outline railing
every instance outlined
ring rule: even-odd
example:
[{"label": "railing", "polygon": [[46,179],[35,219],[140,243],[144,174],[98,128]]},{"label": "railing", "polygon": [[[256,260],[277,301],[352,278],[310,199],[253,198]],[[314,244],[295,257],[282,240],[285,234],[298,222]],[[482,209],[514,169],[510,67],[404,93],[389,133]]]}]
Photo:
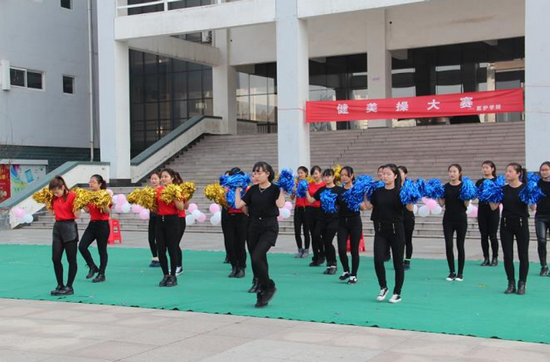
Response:
[{"label": "railing", "polygon": [[[128,5],[119,5],[122,0],[117,0],[116,4],[117,16],[124,16],[128,14],[128,10],[135,9],[141,9],[149,7],[154,6],[162,5],[162,10],[156,10],[161,11],[167,12],[166,11],[179,9],[186,8],[185,6],[175,8],[171,8],[170,4],[177,3],[185,3],[185,0],[163,0],[151,1],[143,3]],[[215,4],[220,2],[217,0],[212,0],[212,1]],[[201,6],[210,6],[208,5],[198,5]]]},{"label": "railing", "polygon": [[262,123],[258,122],[257,129],[258,127],[258,133],[261,134],[266,134],[277,133],[278,127],[277,128],[277,123],[266,122]]}]

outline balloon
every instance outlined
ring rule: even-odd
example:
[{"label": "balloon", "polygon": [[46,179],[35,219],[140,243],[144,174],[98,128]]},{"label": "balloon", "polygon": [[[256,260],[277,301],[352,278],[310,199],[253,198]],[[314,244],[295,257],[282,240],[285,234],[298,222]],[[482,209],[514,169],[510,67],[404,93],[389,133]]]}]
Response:
[{"label": "balloon", "polygon": [[112,197],[114,193],[113,192],[111,189],[108,189],[106,190],[108,194]]},{"label": "balloon", "polygon": [[191,212],[192,217],[196,220],[202,215],[200,214],[202,214],[200,210],[196,209],[195,210]]},{"label": "balloon", "polygon": [[418,211],[418,209],[419,209],[417,205],[415,204],[413,207],[413,211],[414,215],[417,215]]},{"label": "balloon", "polygon": [[285,209],[292,210],[293,208],[293,204],[291,202],[287,201],[286,201],[283,208]]},{"label": "balloon", "polygon": [[140,219],[144,220],[148,220],[150,217],[150,211],[147,209],[142,209],[139,214],[140,218]]},{"label": "balloon", "polygon": [[500,203],[499,208],[499,209],[501,213],[503,209],[503,205],[501,204]]},{"label": "balloon", "polygon": [[23,218],[23,221],[26,223],[32,223],[34,219],[33,216],[34,215],[29,214],[25,214]]},{"label": "balloon", "polygon": [[435,209],[438,205],[437,201],[432,199],[428,199],[426,205],[430,211]]},{"label": "balloon", "polygon": [[21,208],[15,208],[14,210],[14,214],[16,218],[21,219],[23,219],[26,214],[24,210]]},{"label": "balloon", "polygon": [[419,208],[418,213],[419,216],[424,217],[428,216],[430,211],[426,205],[424,205]]},{"label": "balloon", "polygon": [[186,224],[187,226],[192,225],[195,223],[195,217],[194,219],[193,215],[187,215],[186,218]]},{"label": "balloon", "polygon": [[215,203],[212,203],[209,208],[210,213],[215,214],[216,212],[220,212],[221,210],[219,205]]},{"label": "balloon", "polygon": [[281,222],[283,219],[283,218],[280,214],[277,218],[277,221]]},{"label": "balloon", "polygon": [[122,206],[124,205],[120,204],[116,204],[115,209],[116,212],[118,213],[122,213],[123,211]]},{"label": "balloon", "polygon": [[280,216],[284,219],[286,219],[290,217],[291,215],[291,211],[289,209],[283,208],[281,209],[280,210]]},{"label": "balloon", "polygon": [[113,195],[115,196],[112,196],[112,202],[115,206],[118,202],[117,195]]},{"label": "balloon", "polygon": [[127,200],[125,195],[121,194],[117,195],[117,204],[123,204],[123,206],[126,202],[127,204]]},{"label": "balloon", "polygon": [[202,213],[201,213],[200,217],[196,219],[199,223],[201,223],[205,222],[207,217],[206,218],[206,214]]},{"label": "balloon", "polygon": [[221,221],[221,212],[218,212],[214,214],[210,220],[211,224],[215,226],[219,225]]},{"label": "balloon", "polygon": [[430,213],[433,215],[440,215],[442,212],[442,207],[440,205],[436,205],[436,207],[434,209],[430,210]]},{"label": "balloon", "polygon": [[472,206],[469,212],[467,212],[467,215],[474,218],[478,216],[478,207],[477,207],[473,205],[469,205]]},{"label": "balloon", "polygon": [[137,205],[132,205],[131,208],[132,212],[136,214],[140,214],[143,209],[141,206],[136,204]]},{"label": "balloon", "polygon": [[189,213],[193,213],[194,211],[198,209],[198,208],[197,204],[193,203],[190,203],[188,207],[188,211]]},{"label": "balloon", "polygon": [[123,204],[121,208],[123,213],[127,213],[130,212],[131,208],[130,204],[126,202],[127,203]]}]

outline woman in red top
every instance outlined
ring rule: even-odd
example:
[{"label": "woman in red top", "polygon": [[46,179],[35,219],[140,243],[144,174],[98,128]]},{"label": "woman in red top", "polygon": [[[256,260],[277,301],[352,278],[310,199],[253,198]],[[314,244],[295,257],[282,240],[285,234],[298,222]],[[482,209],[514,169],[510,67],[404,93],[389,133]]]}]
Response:
[{"label": "woman in red top", "polygon": [[[246,241],[247,235],[248,217],[242,209],[233,208],[229,206],[227,210],[224,233],[227,243],[226,249],[232,266],[232,270],[228,277],[233,278],[241,278],[245,277],[246,261]],[[228,175],[244,175],[244,173],[239,167],[233,167],[228,173]]]},{"label": "woman in red top", "polygon": [[[184,209],[184,200],[176,200],[169,204],[163,201],[161,197],[163,190],[169,185],[177,180],[176,172],[172,169],[166,168],[161,173],[161,179],[163,186],[158,188],[156,197],[158,208],[156,230],[156,236],[159,259],[164,276],[158,285],[161,287],[171,287],[177,285],[176,270],[178,262],[178,255],[177,251],[180,238],[180,223],[178,215],[179,211]],[[170,257],[170,271],[168,268],[168,260],[166,254],[167,249]]]},{"label": "woman in red top", "polygon": [[[312,262],[308,265],[313,266],[321,266],[325,261],[325,256],[324,247],[321,238],[321,226],[320,219],[321,211],[320,206],[320,201],[314,201],[316,202],[306,205],[306,218],[308,222],[312,238],[312,245],[313,255]],[[308,191],[310,195],[314,195],[321,187],[325,186],[325,182],[322,181],[322,169],[318,166],[313,166],[311,169],[311,174],[314,180],[314,181],[309,184]]]},{"label": "woman in red top", "polygon": [[[294,231],[296,243],[299,251],[295,254],[295,258],[305,258],[309,257],[310,237],[310,232],[308,225],[306,214],[306,208],[309,204],[306,197],[297,197],[293,194],[290,199],[295,200],[294,219]],[[306,179],[309,171],[306,166],[300,166],[298,169],[298,182]],[[302,237],[301,239],[302,228],[304,235],[305,247],[302,249]]]},{"label": "woman in red top", "polygon": [[[105,272],[108,259],[107,248],[108,240],[110,233],[109,218],[110,214],[111,204],[100,208],[90,203],[83,209],[90,214],[90,222],[84,233],[79,245],[79,249],[89,268],[89,272],[85,279],[91,279],[97,273],[99,274],[91,281],[94,283],[105,282]],[[89,182],[89,186],[92,192],[96,192],[107,189],[107,183],[101,175],[96,174],[91,176]],[[98,268],[93,259],[88,247],[97,239],[97,247],[100,257],[100,267]]]},{"label": "woman in red top", "polygon": [[[184,207],[182,210],[178,210],[178,214],[180,229],[177,247],[176,250],[178,258],[178,261],[176,269],[176,277],[183,273],[183,255],[182,250],[180,244],[182,240],[186,227],[186,209],[188,208],[189,200],[184,200]],[[183,182],[183,180],[178,172],[175,172],[176,178],[177,179],[173,181],[180,186]]]},{"label": "woman in red top", "polygon": [[[158,257],[156,242],[156,234],[155,236],[156,228],[156,221],[157,215],[156,211],[151,211],[149,220],[148,225],[148,240],[150,248],[152,255],[152,259],[149,267],[160,267],[160,263]],[[160,171],[155,171],[150,174],[149,180],[152,188],[157,189],[160,184]]]},{"label": "woman in red top", "polygon": [[[53,194],[52,211],[55,216],[55,222],[53,227],[52,256],[57,283],[57,288],[50,293],[54,296],[74,295],[73,284],[77,271],[77,252],[78,232],[75,220],[78,216],[73,210],[73,205],[75,198],[75,193],[69,190],[64,180],[61,176],[56,176],[49,182],[49,189]],[[68,280],[65,286],[63,282],[63,269],[62,258],[64,250],[65,251],[69,266]]]}]

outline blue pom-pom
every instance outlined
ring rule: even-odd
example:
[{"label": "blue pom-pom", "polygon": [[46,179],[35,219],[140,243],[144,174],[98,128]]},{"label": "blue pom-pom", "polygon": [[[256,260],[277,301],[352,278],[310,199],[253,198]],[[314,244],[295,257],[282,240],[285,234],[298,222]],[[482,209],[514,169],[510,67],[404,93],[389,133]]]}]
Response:
[{"label": "blue pom-pom", "polygon": [[299,183],[298,184],[296,189],[296,193],[297,197],[302,198],[306,197],[306,195],[309,185],[307,180],[301,180],[297,182]]},{"label": "blue pom-pom", "polygon": [[465,201],[474,200],[477,196],[477,188],[474,183],[470,178],[466,177],[464,177],[462,181],[462,183],[459,194],[459,199]]},{"label": "blue pom-pom", "polygon": [[404,183],[400,191],[400,200],[403,205],[413,204],[417,203],[422,196],[419,191],[417,185],[409,179],[405,179]]},{"label": "blue pom-pom", "polygon": [[367,198],[369,201],[372,199],[372,196],[375,190],[380,188],[384,187],[384,183],[381,181],[373,181],[368,187],[366,192]]},{"label": "blue pom-pom", "polygon": [[524,188],[520,191],[519,198],[526,204],[530,205],[534,205],[539,202],[541,198],[546,196],[542,191],[535,180],[529,180]]},{"label": "blue pom-pom", "polygon": [[[236,188],[229,188],[226,193],[226,200],[228,204],[231,208],[236,208],[235,201]],[[246,193],[246,189],[241,189],[241,198],[244,197],[245,193]]]},{"label": "blue pom-pom", "polygon": [[250,175],[246,174],[235,174],[235,175],[228,176],[230,175],[224,175],[220,176],[220,185],[224,187],[233,188],[235,188],[240,187],[244,189],[245,188],[251,183],[251,179]]},{"label": "blue pom-pom", "polygon": [[277,183],[280,188],[286,193],[289,195],[293,194],[295,184],[293,175],[292,174],[292,170],[288,169],[289,168],[284,168],[281,172]]},{"label": "blue pom-pom", "polygon": [[528,182],[533,182],[538,183],[539,179],[540,181],[540,175],[539,177],[538,173],[528,172],[527,177]]},{"label": "blue pom-pom", "polygon": [[425,191],[426,183],[424,179],[418,179],[416,182],[416,186],[418,190],[421,195],[421,197],[424,197],[425,195]]},{"label": "blue pom-pom", "polygon": [[444,187],[439,179],[431,179],[426,182],[424,190],[425,191],[424,196],[431,199],[440,199],[444,198],[445,192],[445,191]]},{"label": "blue pom-pom", "polygon": [[503,186],[500,186],[498,183],[488,179],[485,179],[482,184],[480,191],[478,195],[479,202],[494,203],[498,203],[502,202],[503,196],[503,189],[502,191]]},{"label": "blue pom-pom", "polygon": [[504,176],[503,175],[499,175],[494,182],[498,185],[498,186],[503,187],[506,185],[506,180]]},{"label": "blue pom-pom", "polygon": [[347,203],[349,209],[356,212],[360,210],[360,205],[364,200],[365,194],[370,185],[376,182],[370,176],[366,175],[362,175],[357,177],[352,187],[344,192],[342,196],[343,201]]},{"label": "blue pom-pom", "polygon": [[323,210],[327,213],[333,214],[337,212],[336,201],[338,194],[334,193],[327,189],[322,192],[320,196],[321,206]]}]

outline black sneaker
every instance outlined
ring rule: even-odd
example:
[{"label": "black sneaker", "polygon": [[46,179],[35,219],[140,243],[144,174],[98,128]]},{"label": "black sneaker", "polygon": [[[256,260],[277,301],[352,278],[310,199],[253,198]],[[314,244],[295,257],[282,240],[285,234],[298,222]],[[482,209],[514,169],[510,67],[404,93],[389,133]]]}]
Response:
[{"label": "black sneaker", "polygon": [[515,294],[516,292],[515,280],[511,280],[513,281],[509,281],[507,289],[504,292],[504,294]]},{"label": "black sneaker", "polygon": [[229,258],[226,256],[223,262],[223,264],[229,264],[230,262]]},{"label": "black sneaker", "polygon": [[352,285],[356,284],[357,282],[357,277],[355,276],[350,276],[348,281],[347,284]]},{"label": "black sneaker", "polygon": [[330,267],[329,270],[328,274],[331,275],[332,275],[336,274],[337,270],[337,266],[334,265]]},{"label": "black sneaker", "polygon": [[460,282],[462,282],[464,279],[463,274],[458,274],[455,279],[455,281]]},{"label": "black sneaker", "polygon": [[349,278],[350,277],[350,273],[348,272],[343,272],[341,276],[340,275],[339,280],[342,280],[343,281]]},{"label": "black sneaker", "polygon": [[321,265],[322,264],[317,261],[313,261],[308,265],[311,267],[316,267]]},{"label": "black sneaker", "polygon": [[456,277],[456,273],[453,272],[452,271],[446,279],[448,281],[453,281],[455,280],[457,276]]},{"label": "black sneaker", "polygon": [[490,266],[491,264],[488,258],[485,258],[483,262],[482,262],[480,266]]},{"label": "black sneaker", "polygon": [[387,301],[390,303],[395,304],[401,302],[401,296],[398,294],[393,294],[393,296]]},{"label": "black sneaker", "polygon": [[376,300],[380,302],[385,300],[389,291],[387,287],[383,288],[381,288],[377,297]]},{"label": "black sneaker", "polygon": [[491,264],[491,266],[497,266],[498,264],[498,257],[494,256],[492,259]]},{"label": "black sneaker", "polygon": [[236,274],[237,270],[237,268],[235,267],[233,267],[231,272],[229,273],[228,277],[230,278],[234,278]]},{"label": "black sneaker", "polygon": [[65,286],[58,291],[56,295],[59,296],[73,295],[74,293],[73,287]]},{"label": "black sneaker", "polygon": [[62,285],[58,285],[55,289],[51,291],[51,295],[54,296],[58,295],[57,293],[62,289],[63,289],[64,286]]},{"label": "black sneaker", "polygon": [[89,268],[89,272],[86,277],[86,279],[90,279],[94,277],[95,274],[99,272],[99,269],[95,266],[93,266]]},{"label": "black sneaker", "polygon": [[238,268],[235,274],[234,273],[234,278],[244,278],[245,276],[245,270],[241,268]]},{"label": "black sneaker", "polygon": [[168,282],[170,275],[165,275],[161,281],[159,282],[159,286],[162,287],[166,287],[166,283]]},{"label": "black sneaker", "polygon": [[152,260],[149,265],[149,267],[160,267],[160,262],[158,261]]},{"label": "black sneaker", "polygon": [[404,266],[404,270],[410,270],[410,260],[405,260],[403,266]]},{"label": "black sneaker", "polygon": [[541,270],[539,274],[541,276],[549,276],[549,270],[548,266],[544,266],[540,268],[542,269]]},{"label": "black sneaker", "polygon": [[105,282],[106,279],[104,274],[98,274],[92,281],[92,283],[96,283]]},{"label": "black sneaker", "polygon": [[260,291],[260,287],[258,282],[257,279],[254,278],[253,281],[253,283],[251,287],[248,291],[248,293],[259,293]]},{"label": "black sneaker", "polygon": [[277,290],[275,286],[274,285],[272,286],[267,288],[258,293],[257,302],[255,305],[256,308],[259,308],[267,306],[268,304],[273,298]]},{"label": "black sneaker", "polygon": [[168,280],[167,280],[165,285],[166,287],[170,287],[177,286],[177,277],[175,276],[169,276]]}]

